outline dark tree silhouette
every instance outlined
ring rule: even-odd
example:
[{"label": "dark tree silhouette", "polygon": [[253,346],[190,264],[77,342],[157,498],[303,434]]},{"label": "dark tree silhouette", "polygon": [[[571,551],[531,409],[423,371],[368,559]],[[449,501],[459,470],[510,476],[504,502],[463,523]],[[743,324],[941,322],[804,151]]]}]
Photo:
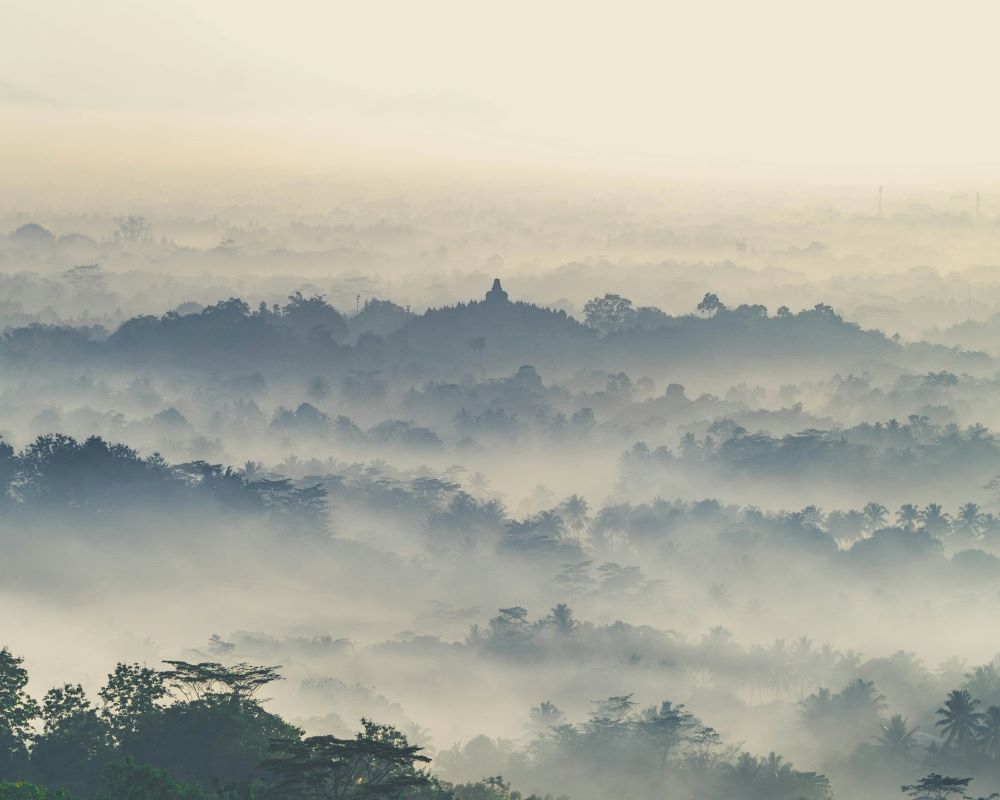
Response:
[{"label": "dark tree silhouette", "polygon": [[278,741],[272,744],[272,754],[261,766],[277,776],[276,790],[282,797],[315,800],[343,800],[347,798],[384,798],[390,800],[412,796],[413,790],[431,783],[428,775],[417,768],[417,764],[430,762],[429,758],[421,754],[421,748],[409,744],[403,735],[389,726],[379,725],[362,719],[363,731],[353,739],[343,739],[332,736],[316,736],[298,740]]}]

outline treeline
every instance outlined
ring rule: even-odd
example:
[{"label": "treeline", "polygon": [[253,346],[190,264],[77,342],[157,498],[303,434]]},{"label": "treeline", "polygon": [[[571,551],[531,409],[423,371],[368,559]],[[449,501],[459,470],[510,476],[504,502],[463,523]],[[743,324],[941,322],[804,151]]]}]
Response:
[{"label": "treeline", "polygon": [[[533,622],[522,607],[503,609],[483,628],[473,625],[466,644],[485,656],[525,662],[554,661],[595,664],[617,658],[624,674],[643,668],[678,674],[708,673],[732,713],[742,704],[735,695],[749,688],[749,699],[768,704],[784,694],[800,695],[797,736],[824,754],[826,772],[859,793],[874,796],[903,785],[906,793],[919,798],[948,798],[950,794],[933,794],[951,781],[963,791],[972,779],[1000,788],[1000,671],[993,662],[965,671],[957,660],[945,662],[933,673],[909,653],[865,660],[856,651],[840,652],[805,639],[743,649],[724,628],[713,629],[698,643],[619,622],[602,626],[576,620],[570,608],[561,604]],[[680,706],[666,704],[637,713],[630,695],[600,701],[587,724],[569,725],[561,709],[545,700],[530,711],[539,737],[523,751],[507,742],[481,737],[440,757],[458,772],[488,758],[518,780],[542,780],[545,773],[569,762],[582,783],[575,796],[603,797],[615,787],[628,787],[629,796],[654,796],[654,786],[668,784],[692,792],[690,781],[702,791],[711,764],[720,770],[714,777],[736,779],[739,789],[717,787],[710,797],[825,797],[826,779],[811,773],[798,773],[773,754],[764,760],[723,746],[717,734]],[[891,694],[893,707],[914,709],[915,719],[891,710],[890,700],[878,690],[880,686]],[[645,763],[634,763],[647,748],[659,752]],[[942,774],[973,777],[942,779]],[[960,688],[945,688],[957,679]],[[840,684],[839,692],[823,687]],[[928,773],[928,777],[913,784],[916,777]]]},{"label": "treeline", "polygon": [[[924,779],[901,786],[904,793],[918,800],[938,800],[952,797],[977,800],[965,792],[973,779],[995,789],[1000,785],[1000,706],[993,704],[997,700],[998,673],[991,664],[966,675],[966,686],[985,691],[990,699],[989,705],[973,695],[968,687],[949,691],[940,706],[921,714],[922,724],[914,724],[902,714],[886,715],[886,699],[871,682],[857,679],[835,693],[822,689],[800,702],[802,724],[808,734],[834,752],[847,746],[847,754],[830,758],[829,771],[843,776],[846,783],[858,787],[866,785],[886,787],[913,780],[913,776],[930,771]],[[861,731],[878,731],[865,739]],[[997,798],[1000,794],[992,793],[987,798]]]},{"label": "treeline", "polygon": [[[484,625],[472,624],[463,645],[486,659],[525,663],[618,665],[629,670],[654,671],[666,678],[709,674],[711,686],[731,694],[733,703],[758,704],[816,693],[829,699],[831,694],[821,687],[846,686],[858,680],[881,686],[899,706],[919,711],[928,694],[944,693],[957,683],[987,704],[1000,706],[1000,671],[993,663],[967,669],[963,663],[944,662],[932,671],[911,653],[902,652],[869,658],[854,650],[841,651],[803,636],[793,641],[776,640],[769,644],[741,645],[727,628],[715,626],[698,639],[690,639],[674,632],[621,622],[601,625],[577,618],[569,605],[560,602],[542,617],[531,619],[526,608],[519,606],[502,609]],[[572,566],[560,576],[561,582],[574,581],[582,570]],[[620,568],[608,571],[608,580],[629,580]]]},{"label": "treeline", "polygon": [[[760,703],[816,688],[798,703],[800,729],[828,758],[827,771],[853,785],[884,790],[929,771],[929,778],[914,785],[928,792],[942,774],[969,775],[994,787],[1000,786],[1000,671],[993,662],[965,671],[958,689],[945,689],[962,669],[959,663],[947,662],[931,673],[910,653],[865,660],[856,651],[840,652],[803,638],[795,642],[776,641],[769,647],[741,648],[723,628],[712,629],[698,644],[617,622],[603,627],[576,620],[570,608],[560,603],[546,616],[531,622],[522,607],[504,609],[483,628],[472,626],[467,644],[488,656],[528,661],[565,659],[574,663],[594,663],[614,657],[633,670],[647,664],[666,673],[711,673],[715,687],[728,691],[748,688]],[[816,776],[797,775],[779,759],[757,759],[744,753],[726,768],[740,772],[741,789],[747,797],[822,796]],[[696,748],[687,754],[705,758],[707,742],[719,740],[681,707],[662,706],[631,717],[631,696],[604,701],[618,704],[622,713],[614,740],[627,742],[651,720],[666,713],[675,729],[670,744],[681,745],[684,734]],[[563,713],[548,701],[531,710],[533,721],[549,731],[528,749],[533,760],[558,749],[595,733],[594,721],[580,728],[566,725]],[[484,748],[505,766],[521,763],[509,746],[487,740],[450,754],[459,761]],[[918,709],[915,722],[900,713],[889,713],[890,704],[877,686],[883,686],[900,705]],[[638,772],[606,762],[599,768],[627,785]],[[601,764],[602,749],[578,757],[582,762]],[[697,765],[684,764],[683,775],[695,775]],[[943,699],[938,707],[926,703],[939,692]],[[588,775],[587,783],[603,780],[599,775]],[[754,786],[757,778],[767,781],[767,788]],[[842,685],[838,692],[823,686]]]},{"label": "treeline", "polygon": [[431,760],[394,728],[364,719],[353,740],[327,735],[304,737],[302,731],[264,708],[256,696],[261,688],[281,677],[277,667],[168,661],[163,671],[136,664],[118,664],[93,701],[78,683],[50,689],[39,703],[24,690],[29,679],[22,660],[4,648],[0,652],[0,797],[4,800],[211,800],[345,800],[365,798],[396,800],[520,800],[521,796],[500,778],[454,786],[437,778],[425,767]]},{"label": "treeline", "polygon": [[667,701],[641,709],[629,694],[597,700],[587,720],[571,724],[552,702],[542,702],[531,714],[542,731],[522,752],[510,743],[480,737],[440,755],[439,762],[455,772],[468,771],[484,761],[503,764],[506,773],[539,786],[559,783],[573,798],[646,797],[661,796],[739,798],[749,800],[827,800],[832,797],[828,778],[814,772],[799,771],[774,752],[762,758],[725,744],[716,730],[706,725],[682,705]]},{"label": "treeline", "polygon": [[[904,567],[915,559],[943,558],[942,540],[953,548],[967,548],[954,557],[955,566],[985,577],[1000,574],[1000,560],[990,554],[1000,536],[1000,518],[969,502],[950,513],[939,504],[904,504],[894,514],[874,501],[860,509],[825,512],[813,506],[794,512],[767,513],[758,509],[719,504],[716,500],[609,504],[592,511],[584,498],[574,495],[538,513],[519,518],[511,515],[474,475],[466,482],[432,474],[395,475],[376,466],[290,460],[277,468],[304,476],[296,481],[249,461],[241,470],[201,461],[171,464],[155,454],[144,458],[131,448],[95,437],[80,441],[60,433],[41,436],[18,452],[0,440],[0,505],[9,514],[69,513],[99,516],[139,509],[175,512],[211,508],[229,513],[265,515],[285,530],[327,531],[330,499],[347,513],[359,511],[399,523],[423,538],[430,552],[492,550],[509,556],[529,558],[542,565],[574,564],[596,554],[606,557],[629,552],[655,552],[687,542],[701,549],[714,544],[749,551],[795,553],[842,563],[845,568]],[[575,594],[606,585],[626,586],[621,576],[589,579],[572,588]],[[626,471],[657,455],[633,448],[626,460]],[[684,549],[672,553],[671,560],[684,559]],[[996,447],[990,436],[984,446]]]},{"label": "treeline", "polygon": [[[17,800],[92,798],[99,800],[257,800],[345,800],[356,798],[406,800],[519,800],[522,796],[500,777],[452,785],[427,769],[431,759],[395,728],[365,720],[355,737],[310,736],[264,708],[256,694],[280,676],[279,668],[205,662],[168,661],[163,671],[137,664],[118,664],[94,700],[76,683],[50,689],[39,703],[25,691],[29,677],[20,658],[0,649],[0,799]],[[683,707],[667,701],[641,710],[629,695],[600,699],[585,723],[569,724],[556,706],[543,702],[532,712],[540,732],[519,760],[495,744],[487,759],[507,767],[523,781],[568,791],[576,797],[651,796],[661,789],[700,795],[777,800],[825,800],[831,796],[828,780],[820,774],[796,770],[775,753],[761,758],[724,744],[719,734]],[[443,768],[462,774],[484,759],[482,738],[440,755]]]},{"label": "treeline", "polygon": [[308,368],[345,372],[350,369],[480,370],[486,367],[508,368],[527,359],[546,365],[570,362],[608,367],[627,355],[629,363],[644,359],[652,363],[693,362],[715,352],[721,358],[734,351],[770,362],[778,358],[827,359],[848,354],[867,358],[899,356],[901,347],[878,331],[863,331],[824,305],[795,314],[783,308],[774,317],[758,304],[727,310],[722,304],[693,314],[673,317],[651,308],[630,311],[621,298],[598,298],[587,305],[585,325],[564,313],[528,303],[475,301],[413,314],[389,301],[371,300],[361,312],[348,318],[319,295],[308,297],[296,292],[285,305],[260,303],[256,308],[236,297],[187,313],[169,312],[159,317],[148,315],[128,319],[109,335],[97,329],[38,324],[6,329],[0,342],[0,361],[12,366],[43,362],[54,366],[70,363],[129,367],[138,363],[167,368],[267,369],[271,373]]},{"label": "treeline", "polygon": [[997,544],[1000,539],[1000,517],[970,501],[948,512],[940,503],[931,502],[924,505],[905,503],[894,512],[876,501],[857,509],[838,509],[826,512],[815,506],[787,512],[764,512],[757,508],[722,504],[715,500],[690,501],[657,499],[647,503],[620,503],[603,506],[593,517],[586,516],[585,528],[593,540],[645,548],[670,539],[692,536],[697,533],[722,535],[737,528],[753,534],[761,545],[770,540],[775,544],[798,545],[819,552],[834,553],[834,543],[847,552],[854,547],[873,558],[877,549],[898,547],[901,555],[907,553],[933,555],[940,552],[941,541],[957,546],[972,547]]},{"label": "treeline", "polygon": [[[661,554],[676,562],[713,546],[749,553],[794,553],[837,563],[850,570],[898,566],[902,569],[917,559],[944,560],[943,543],[959,551],[952,560],[956,569],[969,569],[983,577],[1000,576],[1000,560],[988,552],[1000,545],[1000,517],[971,501],[949,510],[938,503],[904,504],[894,511],[874,501],[856,509],[838,509],[827,512],[813,505],[796,511],[766,512],[758,508],[725,504],[713,499],[696,501],[656,499],[645,503],[610,503],[593,510],[584,498],[574,494],[538,513],[517,518],[490,494],[486,477],[476,474],[465,478],[406,473],[370,465],[294,460],[275,467],[311,477],[325,488],[338,507],[401,522],[419,530],[432,551],[494,550],[510,556],[528,556],[550,565],[572,564],[589,557],[629,557],[629,553]],[[612,582],[607,567],[602,574],[580,573],[571,591],[579,595],[607,585],[626,586],[618,574]],[[633,449],[625,459],[626,477],[656,455]]]},{"label": "treeline", "polygon": [[4,513],[30,515],[68,513],[103,517],[118,512],[158,510],[176,513],[210,508],[231,513],[267,515],[281,522],[286,529],[326,530],[329,523],[325,489],[315,484],[299,484],[284,478],[253,480],[231,468],[199,461],[171,465],[157,454],[144,458],[124,444],[111,444],[96,436],[82,441],[58,433],[41,436],[19,451],[0,439],[0,508]]},{"label": "treeline", "polygon": [[[483,736],[440,755],[439,762],[454,771],[469,770],[486,761],[503,765],[504,771],[520,780],[547,782],[560,775],[575,798],[660,797],[665,790],[683,797],[737,798],[749,800],[826,800],[833,797],[829,780],[823,774],[799,771],[773,751],[764,758],[725,745],[715,730],[705,725],[682,705],[666,702],[640,710],[629,694],[597,701],[587,722],[570,724],[557,706],[545,700],[532,710],[532,718],[543,731],[525,748]],[[801,705],[809,727],[824,726],[827,737],[848,729],[860,743],[844,762],[831,765],[854,791],[843,796],[888,797],[900,792],[914,800],[988,800],[1000,794],[976,797],[967,793],[973,781],[998,786],[997,728],[1000,723],[1000,707],[978,712],[978,702],[962,689],[951,692],[937,711],[936,729],[941,735],[925,746],[916,741],[917,730],[898,714],[884,720],[882,698],[870,683],[858,680],[833,697],[827,693],[811,697]],[[862,731],[876,732],[865,740]]]},{"label": "treeline", "polygon": [[902,489],[940,483],[944,474],[949,482],[976,481],[980,486],[993,477],[1000,457],[1000,444],[991,432],[980,424],[961,428],[956,424],[937,425],[924,416],[911,415],[905,424],[895,420],[824,430],[808,429],[778,437],[765,432],[751,432],[728,419],[711,423],[702,439],[689,432],[681,440],[678,453],[663,445],[652,449],[643,441],[633,446],[624,459],[623,482],[643,486],[651,483],[650,475],[658,469],[680,469],[696,474],[699,470],[734,479],[814,481],[825,480],[842,487],[877,485],[896,494]]}]

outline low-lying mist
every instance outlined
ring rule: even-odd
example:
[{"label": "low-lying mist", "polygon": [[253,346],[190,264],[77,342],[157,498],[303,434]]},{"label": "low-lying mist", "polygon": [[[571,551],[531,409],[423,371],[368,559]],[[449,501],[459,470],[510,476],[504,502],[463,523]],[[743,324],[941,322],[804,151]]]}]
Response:
[{"label": "low-lying mist", "polygon": [[[943,208],[840,215],[689,211],[663,198],[664,218],[626,196],[609,218],[602,203],[466,206],[446,198],[422,208],[404,201],[266,218],[239,208],[202,218],[169,215],[23,217],[0,242],[5,298],[0,307],[0,536],[6,674],[25,688],[0,711],[14,742],[0,777],[64,787],[83,797],[106,795],[113,755],[132,754],[201,792],[217,782],[292,792],[291,764],[309,748],[395,745],[366,759],[431,757],[394,766],[398,780],[461,799],[514,797],[517,791],[581,798],[676,795],[761,798],[893,797],[929,773],[972,777],[979,792],[1000,786],[990,725],[1000,714],[998,647],[986,634],[1000,609],[1000,412],[993,317],[1000,305],[985,267],[995,226]],[[235,755],[188,755],[170,737],[196,737],[225,709],[256,731]],[[963,259],[923,267],[902,244],[913,236]],[[148,702],[127,726],[116,694],[142,686]],[[260,695],[244,689],[250,667],[275,667]],[[52,756],[57,741],[84,748],[85,756]]]}]

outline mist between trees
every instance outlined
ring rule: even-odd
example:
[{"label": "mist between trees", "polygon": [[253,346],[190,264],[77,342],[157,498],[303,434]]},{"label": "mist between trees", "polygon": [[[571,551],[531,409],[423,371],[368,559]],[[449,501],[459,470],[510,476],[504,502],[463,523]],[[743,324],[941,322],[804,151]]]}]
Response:
[{"label": "mist between trees", "polygon": [[[793,246],[789,228],[769,229],[791,261],[813,259],[820,266],[801,283],[768,271],[753,297],[743,266],[706,261],[704,285],[679,287],[692,262],[623,262],[615,282],[602,262],[580,260],[532,278],[490,258],[479,272],[440,274],[438,302],[427,280],[388,269],[350,280],[219,273],[214,283],[157,273],[149,264],[270,263],[277,228],[216,245],[179,245],[183,224],[128,215],[88,241],[22,225],[0,247],[30,270],[0,277],[7,299],[0,309],[0,544],[4,566],[0,672],[0,796],[15,798],[355,798],[676,797],[768,799],[982,797],[999,788],[1000,674],[992,629],[1000,599],[1000,413],[994,319],[984,312],[964,323],[955,304],[913,318],[930,291],[958,299],[979,277],[896,273],[865,278],[849,293],[835,279],[839,243]],[[390,226],[352,233],[384,254],[405,252],[420,235]],[[710,258],[733,244],[718,231],[677,230],[691,257]],[[315,231],[287,228],[293,262],[309,237],[332,248],[343,233],[319,225]],[[911,291],[890,310],[868,307],[887,285]],[[898,218],[893,236],[928,223]],[[95,259],[65,267],[67,252]],[[443,243],[446,225],[424,238]]]}]

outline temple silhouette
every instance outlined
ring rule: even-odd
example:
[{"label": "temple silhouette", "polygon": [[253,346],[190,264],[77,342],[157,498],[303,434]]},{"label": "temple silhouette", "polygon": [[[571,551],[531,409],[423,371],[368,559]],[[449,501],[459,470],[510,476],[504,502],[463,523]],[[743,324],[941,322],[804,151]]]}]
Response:
[{"label": "temple silhouette", "polygon": [[495,278],[491,289],[485,294],[485,302],[490,303],[504,303],[509,302],[508,294],[503,289],[499,278]]}]

